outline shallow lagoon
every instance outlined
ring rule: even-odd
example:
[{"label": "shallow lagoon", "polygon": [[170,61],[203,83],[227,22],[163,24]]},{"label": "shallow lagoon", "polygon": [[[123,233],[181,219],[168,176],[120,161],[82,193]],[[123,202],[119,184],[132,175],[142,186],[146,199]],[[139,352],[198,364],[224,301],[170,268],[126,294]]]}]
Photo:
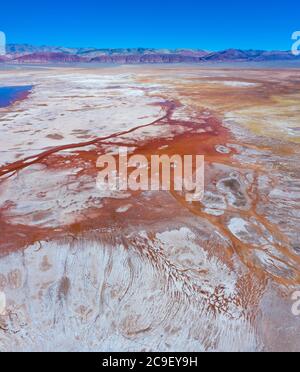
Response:
[{"label": "shallow lagoon", "polygon": [[32,86],[13,86],[9,87],[0,87],[0,108],[6,107],[16,102],[16,101],[21,100],[25,98],[32,88]]}]

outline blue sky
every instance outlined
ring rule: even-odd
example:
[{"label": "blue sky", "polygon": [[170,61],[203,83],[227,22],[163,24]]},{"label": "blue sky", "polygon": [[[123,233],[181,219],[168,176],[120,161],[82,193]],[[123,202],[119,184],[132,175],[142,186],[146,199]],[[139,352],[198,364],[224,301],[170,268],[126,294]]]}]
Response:
[{"label": "blue sky", "polygon": [[254,0],[250,1],[236,0],[223,1],[217,0],[139,0],[77,0],[27,1],[3,0],[0,6],[0,30],[6,32],[8,43],[28,43],[36,45],[48,45],[78,47],[89,47],[93,46],[102,48],[133,47],[177,48],[195,48],[213,50],[220,50],[228,48],[255,49],[276,49],[289,50],[291,46],[291,33],[300,29],[300,1],[292,0],[279,1],[275,0]]}]

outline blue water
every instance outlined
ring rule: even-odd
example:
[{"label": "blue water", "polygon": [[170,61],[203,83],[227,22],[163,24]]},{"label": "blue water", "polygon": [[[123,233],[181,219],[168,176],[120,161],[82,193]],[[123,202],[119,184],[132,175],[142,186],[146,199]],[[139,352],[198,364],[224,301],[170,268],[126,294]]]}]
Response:
[{"label": "blue water", "polygon": [[26,94],[30,92],[32,88],[32,86],[12,86],[10,87],[0,87],[0,108],[6,107],[23,98]]}]

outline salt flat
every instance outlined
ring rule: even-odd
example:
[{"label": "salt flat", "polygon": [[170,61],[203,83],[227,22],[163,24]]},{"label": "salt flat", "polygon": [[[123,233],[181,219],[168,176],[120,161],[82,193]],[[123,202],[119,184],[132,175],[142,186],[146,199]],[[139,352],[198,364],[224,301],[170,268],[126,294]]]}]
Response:
[{"label": "salt flat", "polygon": [[0,136],[6,140],[1,147],[1,163],[11,162],[21,157],[27,157],[45,149],[63,144],[81,142],[123,131],[154,121],[163,115],[161,108],[151,104],[158,101],[154,98],[147,98],[143,92],[147,89],[152,89],[150,84],[134,84],[134,75],[118,73],[110,75],[103,73],[96,74],[79,71],[75,72],[67,70],[61,70],[59,74],[42,71],[24,74],[20,74],[15,77],[15,72],[11,73],[6,72],[1,74],[1,84],[9,84],[13,82],[21,85],[30,80],[34,86],[29,99],[18,105],[13,109],[0,111],[1,128]]},{"label": "salt flat", "polygon": [[[32,93],[26,99],[0,111],[0,286],[1,304],[0,325],[0,351],[60,350],[73,351],[254,351],[299,350],[300,318],[292,315],[291,295],[300,285],[300,256],[299,240],[300,222],[299,119],[298,98],[300,70],[288,70],[202,68],[197,66],[123,66],[112,68],[59,68],[0,71],[0,81],[2,86],[33,85]],[[205,197],[202,202],[187,203],[183,195],[175,192],[129,192],[102,194],[96,187],[97,173],[96,162],[99,154],[116,153],[120,147],[128,147],[130,153],[148,156],[155,154],[193,154],[206,155]]]}]

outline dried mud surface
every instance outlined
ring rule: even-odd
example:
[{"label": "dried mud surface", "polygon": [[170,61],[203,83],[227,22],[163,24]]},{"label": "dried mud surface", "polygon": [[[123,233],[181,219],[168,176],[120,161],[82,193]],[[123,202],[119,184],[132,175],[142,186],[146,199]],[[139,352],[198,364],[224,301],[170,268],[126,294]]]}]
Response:
[{"label": "dried mud surface", "polygon": [[[300,351],[300,318],[292,315],[291,294],[300,287],[300,176],[299,163],[300,147],[299,70],[203,69],[199,67],[154,67],[133,66],[99,69],[59,68],[0,72],[1,86],[33,85],[32,93],[26,99],[0,111],[0,293],[6,297],[6,306],[0,315],[0,351]],[[188,203],[183,195],[173,192],[100,192],[96,186],[98,156],[107,153],[117,154],[119,147],[128,147],[131,154],[205,155],[205,196],[202,202]]]}]

